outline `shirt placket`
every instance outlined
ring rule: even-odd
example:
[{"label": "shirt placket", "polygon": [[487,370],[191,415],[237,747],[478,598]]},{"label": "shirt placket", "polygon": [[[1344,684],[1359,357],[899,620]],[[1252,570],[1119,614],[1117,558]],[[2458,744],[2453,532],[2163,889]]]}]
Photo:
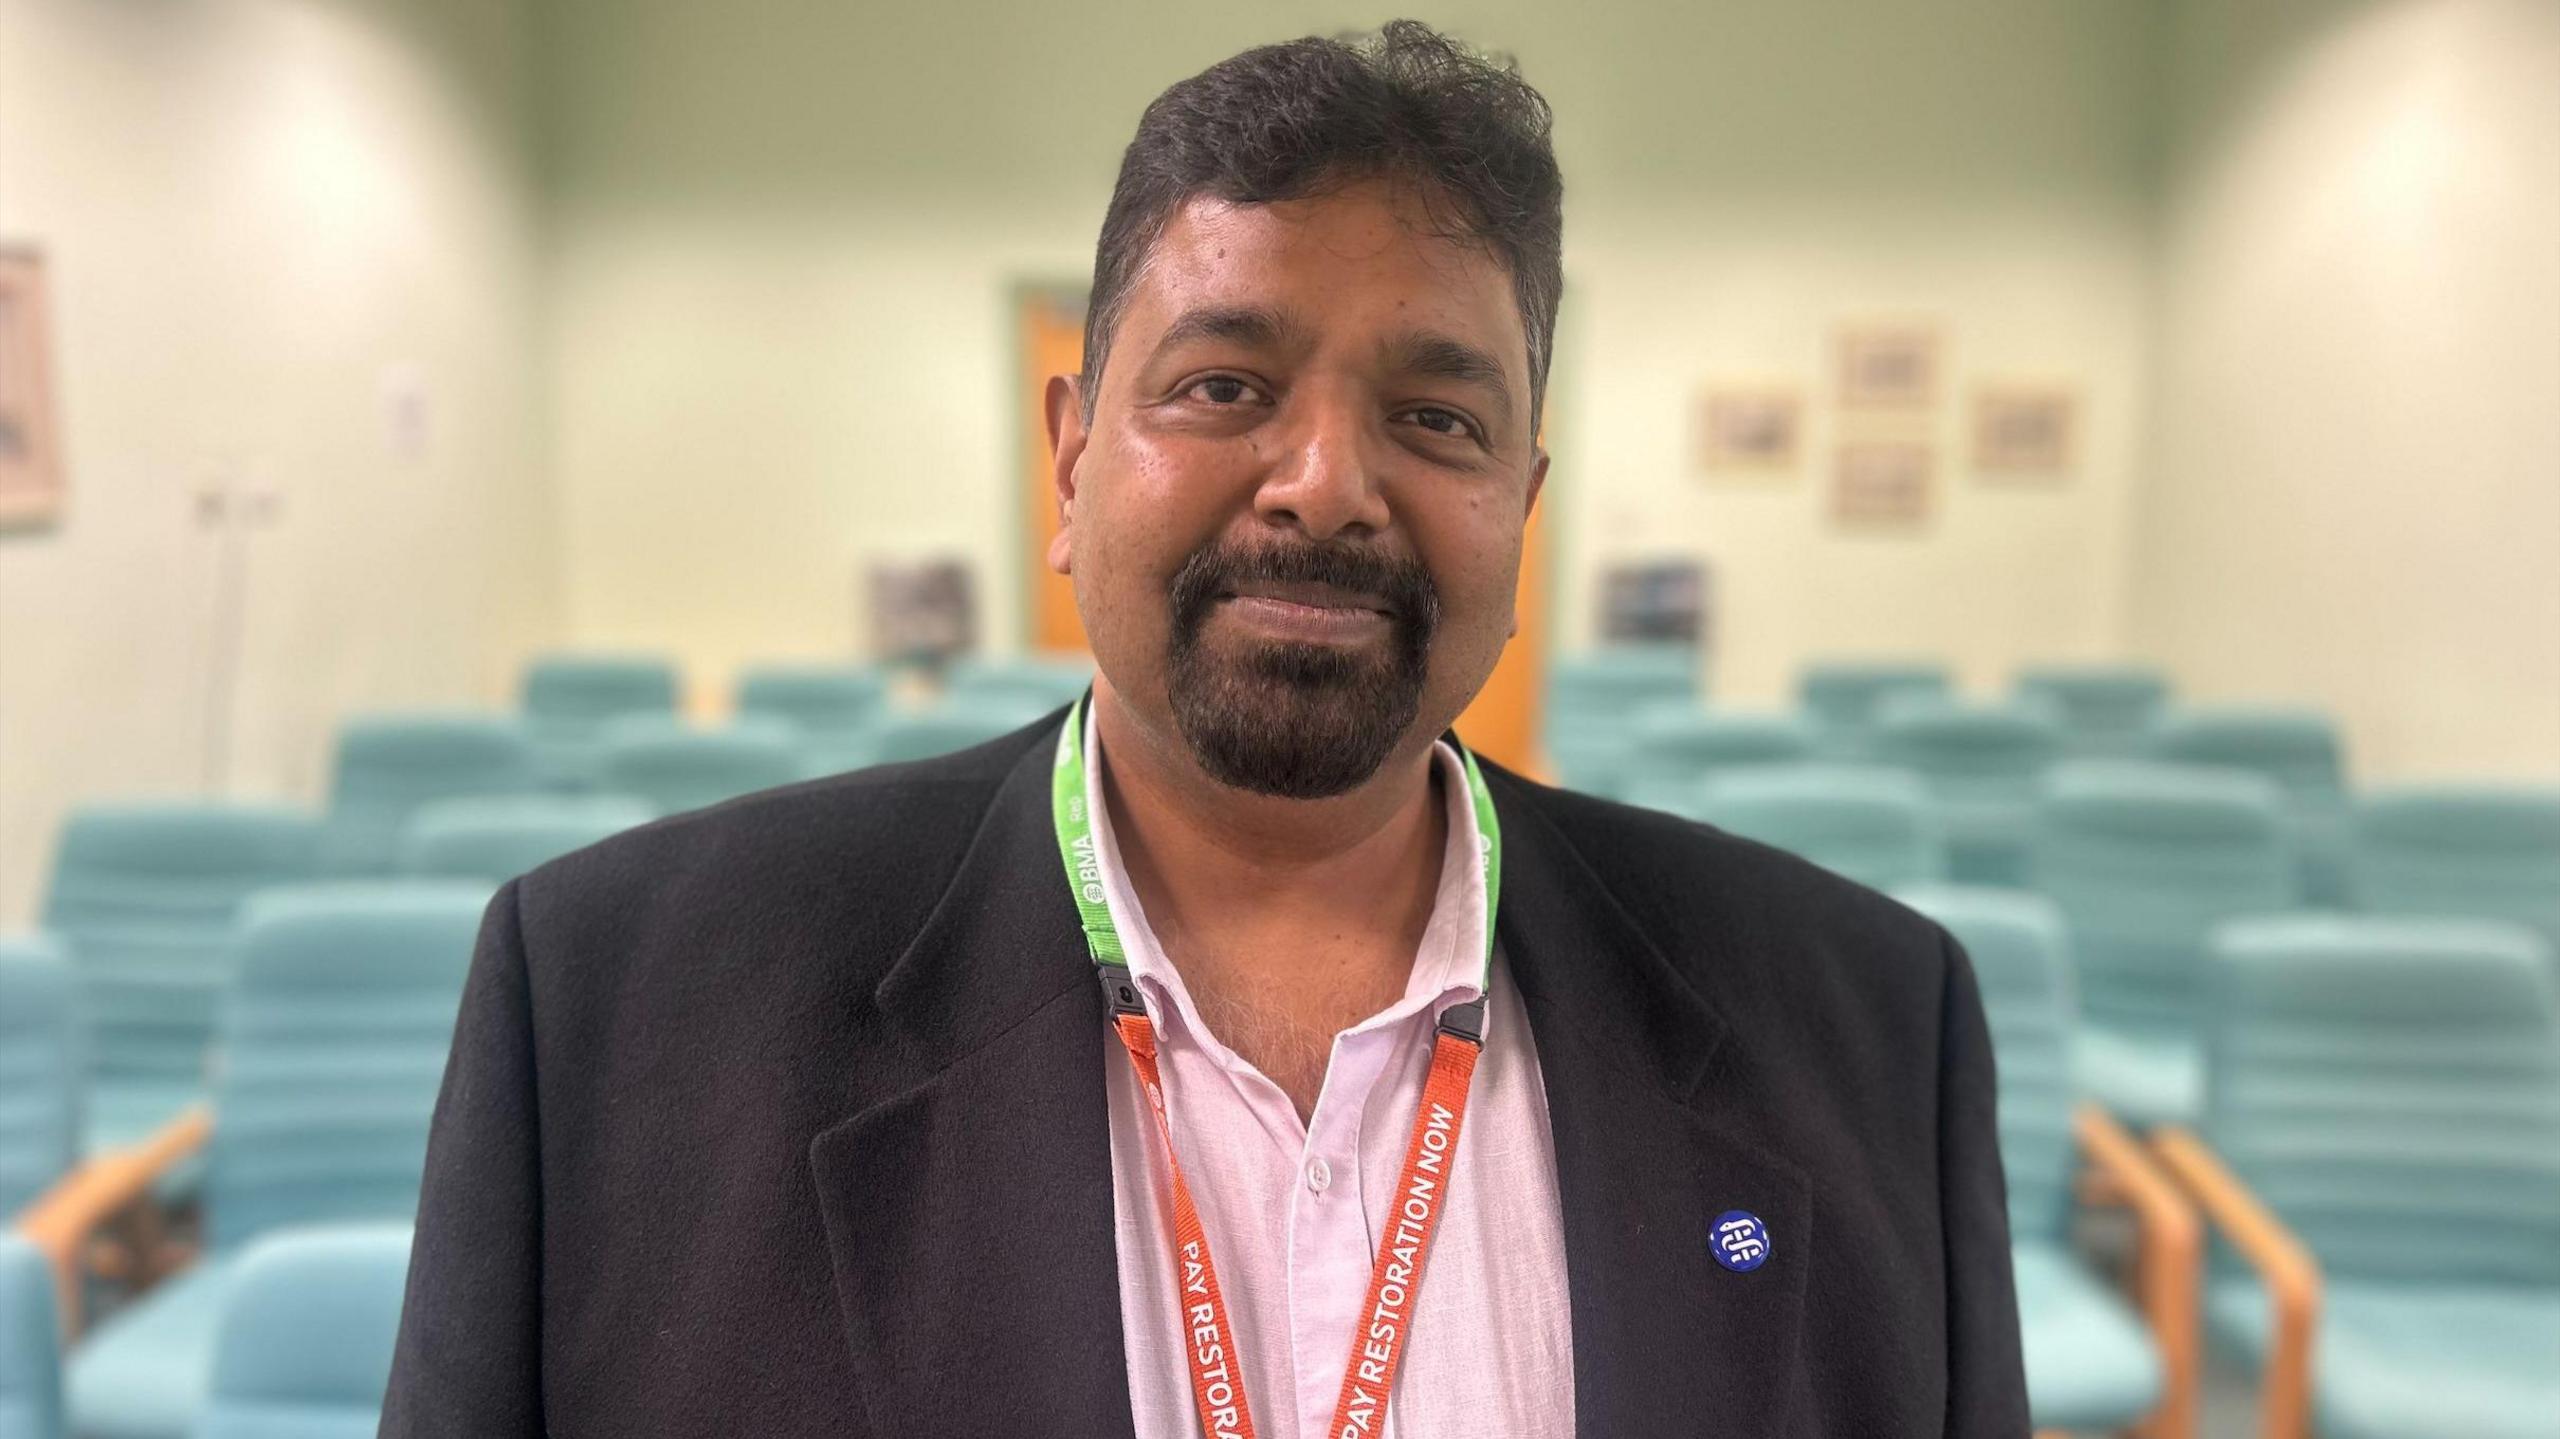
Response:
[{"label": "shirt placket", "polygon": [[1364,1176],[1362,1120],[1373,1090],[1385,1074],[1403,1024],[1340,1035],[1331,1056],[1325,1083],[1311,1118],[1293,1197],[1290,1226],[1289,1313],[1300,1434],[1308,1439],[1327,1433],[1356,1334],[1365,1327],[1360,1313],[1373,1261],[1373,1227]]}]

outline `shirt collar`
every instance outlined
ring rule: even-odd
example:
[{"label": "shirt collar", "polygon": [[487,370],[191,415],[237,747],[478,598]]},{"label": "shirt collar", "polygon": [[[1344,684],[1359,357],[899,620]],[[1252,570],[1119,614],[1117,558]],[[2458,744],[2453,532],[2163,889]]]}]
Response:
[{"label": "shirt collar", "polygon": [[[1443,739],[1432,746],[1433,763],[1439,767],[1447,836],[1432,914],[1417,950],[1404,993],[1396,1002],[1345,1032],[1358,1033],[1393,1025],[1427,1010],[1434,1016],[1450,1006],[1483,998],[1486,911],[1483,867],[1478,861],[1481,842],[1463,762],[1452,745]],[[1107,903],[1134,980],[1160,1028],[1171,1011],[1193,1035],[1208,1036],[1179,973],[1158,944],[1138,896],[1122,865],[1103,786],[1104,763],[1099,724],[1087,723],[1084,736],[1087,801]]]}]

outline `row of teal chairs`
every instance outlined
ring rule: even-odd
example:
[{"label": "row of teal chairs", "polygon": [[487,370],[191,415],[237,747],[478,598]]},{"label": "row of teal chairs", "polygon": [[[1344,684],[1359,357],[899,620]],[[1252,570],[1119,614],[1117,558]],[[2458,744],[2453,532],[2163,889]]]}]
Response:
[{"label": "row of teal chairs", "polygon": [[[411,1240],[407,1225],[315,1226],[262,1238],[244,1250],[217,1316],[204,1397],[188,1435],[194,1439],[369,1439],[376,1433],[396,1340]],[[66,1439],[72,1432],[64,1396],[61,1343],[52,1279],[41,1250],[22,1238],[0,1233],[0,1439]]]},{"label": "row of teal chairs", "polygon": [[[261,1239],[330,1224],[409,1222],[414,1216],[429,1129],[477,928],[493,887],[485,880],[324,881],[258,891],[243,902],[222,970],[207,1109],[192,1109],[143,1142],[97,1155],[18,1211],[20,1229],[46,1247],[65,1307],[75,1313],[87,1302],[86,1264],[102,1236],[182,1165],[196,1165],[202,1249],[192,1263],[118,1307],[70,1343],[65,1396],[74,1431],[88,1439],[179,1439],[198,1430],[217,1365],[222,1315],[238,1308],[246,1258]],[[71,1003],[73,967],[49,944],[20,942],[0,957],[0,988],[54,1023],[22,1022],[14,1006],[0,1063],[13,1077],[12,1102],[40,1094],[44,1120],[58,1124],[80,1101],[71,1058],[80,1041]]]},{"label": "row of teal chairs", "polygon": [[[2025,883],[2057,902],[2072,926],[2088,1020],[2076,1056],[2084,1083],[2112,1112],[2138,1125],[2189,1120],[2201,1101],[2196,1008],[2204,941],[2214,925],[2237,916],[2297,909],[2316,902],[2302,881],[2282,798],[2270,781],[2245,771],[2131,761],[2087,761],[2060,765],[2042,779],[2026,818]],[[2435,785],[2381,789],[2359,799],[2347,813],[2341,886],[2347,907],[2363,912],[2509,920],[2560,944],[2560,787]],[[1783,847],[1878,889],[1955,878],[1932,799],[1913,777],[1894,770],[1795,766],[1739,769],[1706,783],[1690,816]]]},{"label": "row of teal chairs", "polygon": [[[2262,916],[2217,924],[2204,945],[2203,1097],[2195,1127],[2159,1130],[2146,1156],[2095,1111],[2070,1059],[2079,1007],[2072,926],[2053,900],[2012,891],[1930,885],[1899,892],[1954,933],[1973,957],[1998,1058],[2000,1115],[2031,1403],[2037,1428],[2113,1432],[2150,1417],[2158,1434],[2192,1434],[2201,1346],[2264,1378],[2262,1432],[2346,1439],[2475,1439],[2549,1434],[2560,1413],[2560,971],[2551,941],[2522,925],[2334,913]],[[2076,1179],[2087,1166],[2146,1209],[2140,1314],[2073,1249],[2068,1231]],[[2223,1238],[2207,1254],[2196,1242],[2198,1211]]]},{"label": "row of teal chairs", "polygon": [[[521,717],[545,785],[577,791],[612,785],[599,771],[602,743],[614,722],[638,717],[669,721],[680,711],[681,685],[675,663],[657,656],[565,653],[538,657],[526,667],[520,690]],[[769,665],[749,668],[738,677],[733,709],[740,717],[770,719],[786,725],[835,761],[829,771],[888,761],[871,753],[880,726],[901,724],[892,675],[876,666],[850,665]],[[1091,663],[1068,657],[1035,656],[962,658],[932,686],[945,705],[962,714],[997,712],[1035,716],[1066,703],[1081,692],[1092,676]]]}]

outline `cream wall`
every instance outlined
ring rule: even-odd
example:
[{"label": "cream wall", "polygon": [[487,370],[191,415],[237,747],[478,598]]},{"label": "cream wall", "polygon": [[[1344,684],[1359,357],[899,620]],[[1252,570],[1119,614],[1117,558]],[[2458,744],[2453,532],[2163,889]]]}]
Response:
[{"label": "cream wall", "polygon": [[[2113,651],[2120,641],[2144,373],[2150,6],[1995,0],[1913,6],[1761,0],[1698,6],[1663,2],[1585,7],[1459,3],[1430,18],[1477,43],[1513,51],[1554,103],[1568,188],[1568,280],[1554,505],[1566,638],[1587,634],[1589,576],[1609,559],[1672,552],[1713,556],[1723,571],[1723,690],[1772,701],[1807,654],[1898,647],[1944,654],[1986,683],[2024,657]],[[1301,2],[1246,11],[1134,5],[845,7],[786,0],[559,0],[545,30],[557,239],[552,344],[570,631],[589,643],[670,645],[709,684],[758,655],[845,653],[864,635],[856,575],[874,554],[960,553],[977,562],[998,643],[1018,634],[1016,463],[1007,293],[1018,280],[1083,277],[1116,162],[1141,107],[1163,85],[1249,43],[1378,22],[1383,13]],[[1831,327],[1845,317],[1909,312],[1946,324],[1957,375],[2062,376],[2086,387],[2093,435],[2078,479],[2046,494],[1978,492],[1954,467],[1952,403],[1933,427],[1948,446],[1943,512],[1917,539],[1841,538],[1822,522],[1821,425],[1806,476],[1781,491],[1709,492],[1688,468],[1691,410],[1700,382],[1724,375],[1823,378]]]},{"label": "cream wall", "polygon": [[2171,123],[2162,221],[2159,445],[2137,535],[2132,633],[2201,694],[2315,699],[2342,713],[2357,769],[2367,779],[2487,773],[2560,777],[2560,6],[2545,0],[2414,0],[2414,4],[2195,0],[2175,6],[2167,114]]},{"label": "cream wall", "polygon": [[[62,809],[81,797],[200,794],[219,780],[233,793],[310,801],[319,794],[333,719],[359,707],[498,700],[522,652],[557,626],[555,504],[540,467],[541,376],[534,362],[540,255],[529,136],[530,38],[517,0],[154,0],[0,0],[0,242],[36,242],[49,254],[71,508],[56,530],[0,536],[0,930],[27,920]],[[236,722],[226,746],[208,742],[226,534],[197,522],[195,492],[224,485],[274,494],[273,523],[241,536]],[[384,415],[384,386],[425,395],[424,447],[396,448]]]}]

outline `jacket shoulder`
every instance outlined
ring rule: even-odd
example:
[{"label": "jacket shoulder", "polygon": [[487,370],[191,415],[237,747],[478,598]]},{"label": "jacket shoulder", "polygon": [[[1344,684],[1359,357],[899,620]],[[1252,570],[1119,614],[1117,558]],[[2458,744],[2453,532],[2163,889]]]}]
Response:
[{"label": "jacket shoulder", "polygon": [[[759,792],[638,826],[542,865],[516,881],[527,952],[555,977],[609,962],[626,975],[668,952],[719,945],[724,953],[788,954],[805,945],[822,946],[830,963],[882,970],[922,926],[966,852],[998,790],[1034,747],[1047,743],[1055,728],[1046,720],[988,743],[929,760],[871,768]],[[716,967],[716,959],[678,953],[678,963]]]}]

